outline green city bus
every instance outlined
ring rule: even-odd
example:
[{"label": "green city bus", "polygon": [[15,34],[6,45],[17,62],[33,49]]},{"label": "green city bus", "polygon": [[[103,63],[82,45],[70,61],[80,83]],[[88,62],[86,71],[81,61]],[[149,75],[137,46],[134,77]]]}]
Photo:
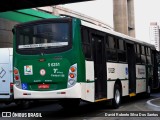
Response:
[{"label": "green city bus", "polygon": [[156,50],[154,46],[108,29],[76,18],[66,17],[61,18],[46,19],[35,21],[19,24],[14,27],[14,48],[13,52],[14,58],[13,57],[14,77],[14,98],[17,100],[39,100],[52,99],[59,100],[59,102],[63,107],[70,106],[78,106],[81,100],[92,102],[96,102],[108,100],[111,100],[114,108],[118,108],[121,102],[122,96],[134,96],[140,93],[144,93],[144,95],[149,96],[152,88],[157,88],[157,80],[156,76],[158,76],[155,71],[157,70],[156,54]]}]

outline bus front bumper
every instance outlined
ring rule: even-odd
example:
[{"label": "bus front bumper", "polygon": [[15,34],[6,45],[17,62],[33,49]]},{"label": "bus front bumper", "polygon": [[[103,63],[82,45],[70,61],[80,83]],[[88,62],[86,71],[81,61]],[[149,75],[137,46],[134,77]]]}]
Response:
[{"label": "bus front bumper", "polygon": [[15,85],[13,86],[14,90],[14,99],[54,99],[69,98],[81,98],[81,87],[80,83],[75,84],[73,87],[72,87],[65,89],[58,90],[52,91],[37,91],[23,90],[16,87]]}]

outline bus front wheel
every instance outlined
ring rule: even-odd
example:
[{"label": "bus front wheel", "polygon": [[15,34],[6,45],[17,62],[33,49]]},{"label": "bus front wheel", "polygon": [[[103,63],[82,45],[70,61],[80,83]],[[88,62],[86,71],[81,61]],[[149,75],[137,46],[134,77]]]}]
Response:
[{"label": "bus front wheel", "polygon": [[120,105],[121,101],[121,90],[119,85],[117,83],[114,88],[114,98],[112,100],[112,104],[113,108],[117,109]]}]

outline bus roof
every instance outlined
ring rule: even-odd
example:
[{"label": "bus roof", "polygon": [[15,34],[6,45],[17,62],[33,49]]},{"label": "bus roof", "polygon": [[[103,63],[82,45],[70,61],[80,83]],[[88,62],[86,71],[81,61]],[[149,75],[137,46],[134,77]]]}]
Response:
[{"label": "bus roof", "polygon": [[100,26],[98,26],[94,24],[92,24],[88,22],[82,20],[81,23],[82,25],[87,27],[101,31],[107,33],[120,37],[124,39],[129,40],[132,42],[142,44],[148,46],[149,46],[153,49],[156,49],[155,46],[146,42],[144,42],[135,38],[131,37],[121,33],[111,30],[105,28]]}]

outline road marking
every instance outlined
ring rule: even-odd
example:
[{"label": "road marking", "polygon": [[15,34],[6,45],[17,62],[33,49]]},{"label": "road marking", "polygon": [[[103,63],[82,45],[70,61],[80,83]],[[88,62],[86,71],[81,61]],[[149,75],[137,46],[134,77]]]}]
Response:
[{"label": "road marking", "polygon": [[155,98],[157,99],[152,99],[148,101],[147,100],[147,104],[157,108],[160,108],[160,106],[154,104],[150,102],[154,100],[160,100],[160,98]]}]

